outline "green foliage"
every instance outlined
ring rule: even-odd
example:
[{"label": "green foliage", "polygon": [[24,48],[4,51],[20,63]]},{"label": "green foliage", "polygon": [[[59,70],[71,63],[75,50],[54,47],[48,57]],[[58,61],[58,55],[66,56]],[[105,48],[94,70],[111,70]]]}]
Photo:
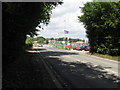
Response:
[{"label": "green foliage", "polygon": [[[50,15],[52,14],[51,10],[55,8],[58,5],[62,3],[60,2],[28,2],[9,2],[3,2],[2,5],[2,28],[3,30],[2,35],[3,43],[3,53],[4,65],[7,62],[13,62],[11,61],[15,60],[19,53],[22,53],[20,52],[24,51],[26,36],[26,35],[30,35],[32,38],[34,35],[38,35],[36,33],[37,30],[35,28],[41,23],[48,25],[50,19]],[[27,43],[32,43],[28,41],[27,41]]]},{"label": "green foliage", "polygon": [[[120,23],[120,3],[118,2],[88,2],[88,4],[87,2],[83,8],[82,6],[82,12],[85,13],[81,16],[78,16],[79,20],[85,25],[87,36],[89,39],[89,41],[91,48],[90,52],[92,53],[96,53],[96,52],[104,54],[117,55],[119,55],[118,50],[120,39],[119,34],[120,36],[120,29],[119,31]],[[115,52],[112,52],[113,51],[115,50]],[[110,53],[111,51],[112,53]]]},{"label": "green foliage", "polygon": [[43,41],[47,40],[43,37],[37,37],[36,39],[37,43],[41,44],[45,42]]},{"label": "green foliage", "polygon": [[[79,39],[75,39],[69,38],[69,40],[70,44],[71,42],[84,41],[84,40]],[[65,38],[64,37],[56,39],[59,41],[63,41],[68,40],[68,38]]]},{"label": "green foliage", "polygon": [[29,37],[28,36],[25,42],[27,45],[32,46],[32,45],[36,40],[36,43],[41,44],[43,44],[44,43],[46,39],[43,37],[37,37],[35,38]]},{"label": "green foliage", "polygon": [[35,39],[31,37],[27,37],[26,42],[25,40],[25,44],[30,45],[32,45],[34,40]]},{"label": "green foliage", "polygon": [[119,2],[120,0],[93,0],[93,2]]},{"label": "green foliage", "polygon": [[70,44],[72,42],[83,41],[85,41],[80,39],[75,39],[69,38]]},{"label": "green foliage", "polygon": [[108,54],[112,56],[116,56],[120,55],[120,50],[118,49],[110,49],[108,53]]},{"label": "green foliage", "polygon": [[54,38],[49,38],[49,40],[54,40]]},{"label": "green foliage", "polygon": [[64,37],[62,38],[58,38],[58,41],[64,41]]},{"label": "green foliage", "polygon": [[[120,61],[120,56],[113,56],[106,54],[105,55],[97,53],[93,53],[95,54],[92,54],[93,55],[104,58],[110,59],[118,61]],[[86,53],[90,55],[91,55],[91,53]]]},{"label": "green foliage", "polygon": [[26,40],[26,44],[32,44],[31,40]]}]

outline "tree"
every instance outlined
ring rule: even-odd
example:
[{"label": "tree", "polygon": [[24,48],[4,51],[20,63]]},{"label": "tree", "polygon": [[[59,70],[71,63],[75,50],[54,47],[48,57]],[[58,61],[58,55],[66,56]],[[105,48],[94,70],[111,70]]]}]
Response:
[{"label": "tree", "polygon": [[26,35],[29,35],[33,37],[34,35],[38,35],[36,33],[37,30],[35,29],[38,25],[38,24],[42,23],[47,25],[48,24],[50,19],[50,15],[52,14],[51,10],[55,8],[58,5],[62,3],[60,2],[38,2],[40,3],[33,2],[35,3],[27,2],[23,2],[21,3],[17,2],[13,2],[7,3],[9,2],[3,2],[2,5],[2,23],[3,27],[2,36],[3,52],[2,50],[3,56],[3,64],[6,64],[14,61],[16,58],[24,49],[26,37]]},{"label": "tree", "polygon": [[83,23],[87,31],[86,30],[87,36],[89,39],[89,41],[91,48],[90,52],[93,53],[94,53],[98,52],[103,54],[118,55],[120,54],[119,51],[118,45],[119,45],[120,40],[119,36],[120,32],[119,28],[120,26],[120,3],[118,2],[88,2],[88,4],[87,2],[83,8],[82,6],[82,10],[83,14],[82,16],[78,16],[79,20]]},{"label": "tree", "polygon": [[41,44],[45,42],[43,41],[47,40],[43,37],[37,37],[36,40],[37,38],[37,43]]}]

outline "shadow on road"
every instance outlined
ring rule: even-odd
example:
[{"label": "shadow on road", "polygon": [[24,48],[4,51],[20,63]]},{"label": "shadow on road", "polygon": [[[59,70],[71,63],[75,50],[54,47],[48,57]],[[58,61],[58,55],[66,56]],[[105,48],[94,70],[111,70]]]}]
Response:
[{"label": "shadow on road", "polygon": [[[50,62],[50,63],[57,72],[57,73],[61,75],[61,76],[71,87],[78,88],[117,88],[118,80],[120,80],[120,78],[118,78],[112,74],[107,74],[109,73],[105,72],[103,67],[99,66],[93,67],[91,64],[87,63],[86,64],[78,62],[72,62],[64,61],[61,59],[53,56],[55,56],[70,55],[78,55],[75,53],[63,52],[45,51],[45,49],[39,49],[40,52],[41,50],[41,55],[43,56],[46,61]],[[8,67],[7,67],[6,71],[3,71],[3,79],[2,83],[3,88],[51,88],[55,87],[55,86],[50,78],[50,77],[45,68],[39,56],[38,57],[39,52],[35,51],[38,49],[29,50],[32,52],[27,52],[22,56],[18,57],[18,60],[17,60]],[[50,57],[48,56],[52,56],[54,57]]]},{"label": "shadow on road", "polygon": [[47,50],[42,48],[37,49],[39,48],[35,48],[30,50],[37,51],[35,50],[42,51]]},{"label": "shadow on road", "polygon": [[[77,53],[64,52],[50,51],[44,51],[46,52],[41,52],[41,55],[43,55],[44,59],[48,61],[53,67],[68,83],[70,85],[73,87],[78,88],[118,88],[118,84],[120,83],[120,78],[119,78],[113,74],[111,74],[106,71],[105,70],[102,66],[94,66],[89,63],[83,63],[79,62],[75,61],[77,62],[66,61],[56,57],[54,57],[55,56],[68,55],[77,55]],[[52,55],[53,57],[48,57]]]},{"label": "shadow on road", "polygon": [[[5,90],[3,89],[7,89],[9,90],[9,88],[18,89],[18,88],[22,89],[26,88],[30,89],[29,88],[56,88],[56,87],[51,78],[49,75],[49,74],[46,70],[41,60],[38,55],[38,52],[35,52],[35,51],[31,49],[32,50],[25,50],[28,52],[24,52],[22,55],[18,56],[17,60],[14,60],[14,62],[10,63],[8,67],[7,65],[6,68],[3,72],[2,70],[2,89]],[[42,50],[44,49],[39,49]]]}]

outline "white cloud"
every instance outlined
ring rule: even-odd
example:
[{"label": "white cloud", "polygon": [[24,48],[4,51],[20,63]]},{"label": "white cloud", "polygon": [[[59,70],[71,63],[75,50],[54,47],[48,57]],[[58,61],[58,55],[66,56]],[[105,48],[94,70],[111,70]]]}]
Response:
[{"label": "white cloud", "polygon": [[63,2],[63,5],[61,5],[57,6],[54,10],[53,8],[51,18],[49,25],[48,23],[48,26],[44,26],[43,24],[44,30],[42,30],[39,32],[37,33],[46,38],[54,37],[52,38],[54,38],[58,37],[57,33],[58,34],[59,33],[59,37],[63,37],[65,36],[64,33],[64,31],[65,29],[69,31],[68,37],[69,36],[71,38],[86,38],[85,28],[84,27],[82,23],[80,23],[77,17],[78,16],[82,15],[82,14],[79,7],[83,6],[84,3],[88,1],[89,2],[93,0],[63,0],[64,4]]}]

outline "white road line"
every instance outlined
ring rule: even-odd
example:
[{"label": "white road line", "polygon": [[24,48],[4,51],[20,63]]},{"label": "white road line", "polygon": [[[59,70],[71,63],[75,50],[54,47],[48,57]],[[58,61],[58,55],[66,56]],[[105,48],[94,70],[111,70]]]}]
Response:
[{"label": "white road line", "polygon": [[[117,61],[112,60],[99,57],[90,55],[77,51],[73,51],[65,50],[67,52],[73,52],[85,55],[89,55],[88,56],[100,59],[105,59],[103,60],[109,61],[115,63],[120,63]],[[66,55],[62,55],[61,57],[73,58],[75,60],[82,63],[88,63],[90,62],[80,60],[70,56]],[[111,73],[116,75],[118,76],[120,75],[116,72],[109,69],[105,69],[107,68],[104,69]],[[56,51],[52,49],[46,47],[47,50],[52,51]],[[91,65],[96,66],[96,64],[92,65],[94,64]],[[90,63],[92,63],[91,61]]]},{"label": "white road line", "polygon": [[[45,61],[42,56],[41,53],[39,53],[40,56],[38,57],[42,59],[42,61],[47,71],[47,70],[50,76],[50,75],[55,85],[56,85],[57,88],[64,88],[62,86],[56,77],[54,75],[48,66],[47,63]],[[42,58],[41,57],[42,57]]]}]

